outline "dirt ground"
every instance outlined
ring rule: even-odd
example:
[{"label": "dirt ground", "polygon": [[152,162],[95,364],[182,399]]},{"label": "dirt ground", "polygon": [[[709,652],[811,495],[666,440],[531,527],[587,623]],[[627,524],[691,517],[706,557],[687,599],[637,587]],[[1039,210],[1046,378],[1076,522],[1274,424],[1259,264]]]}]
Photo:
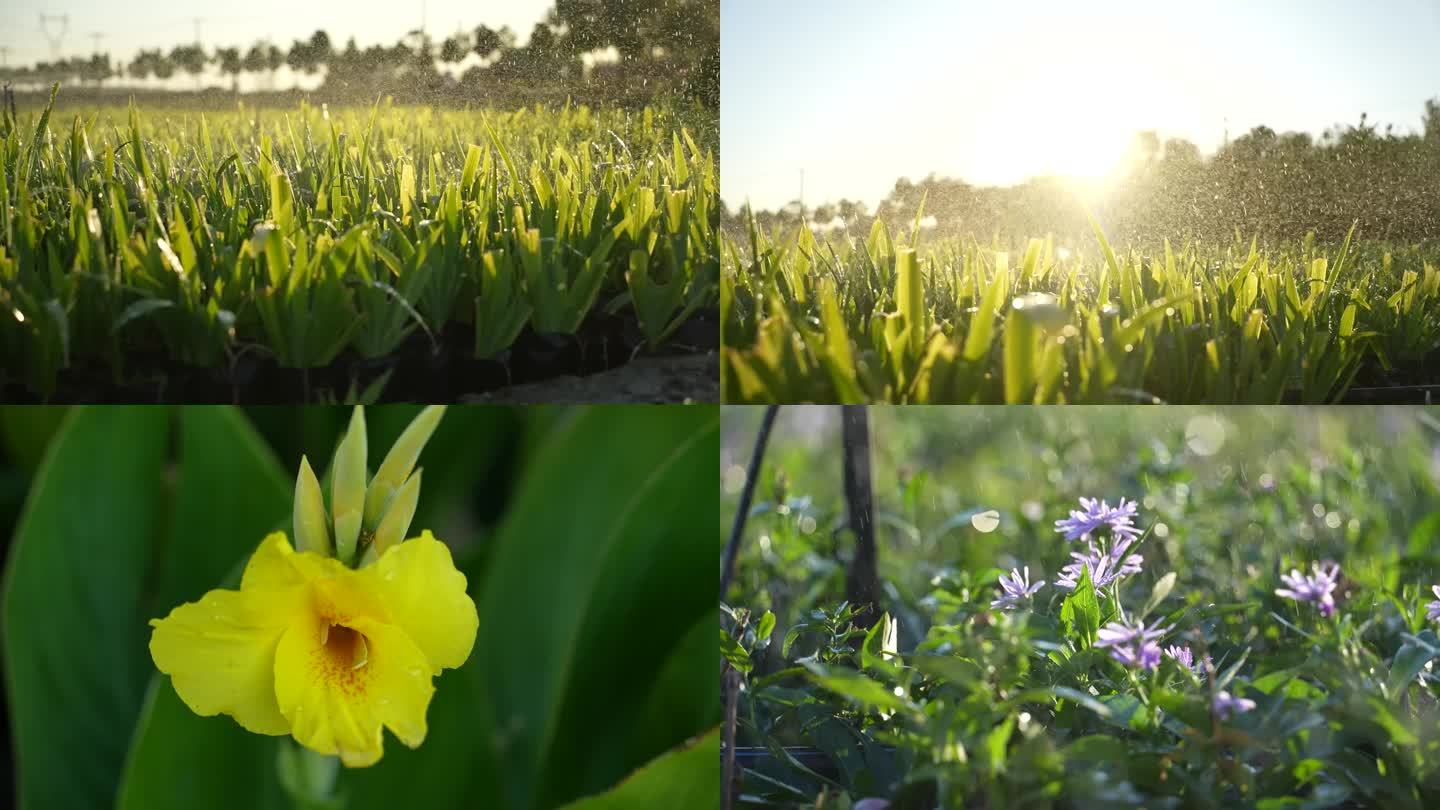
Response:
[{"label": "dirt ground", "polygon": [[470,403],[719,403],[719,365],[717,352],[708,352],[703,354],[669,357],[639,358],[616,369],[584,377],[564,376],[537,383],[520,385],[481,394],[462,397],[461,402]]}]

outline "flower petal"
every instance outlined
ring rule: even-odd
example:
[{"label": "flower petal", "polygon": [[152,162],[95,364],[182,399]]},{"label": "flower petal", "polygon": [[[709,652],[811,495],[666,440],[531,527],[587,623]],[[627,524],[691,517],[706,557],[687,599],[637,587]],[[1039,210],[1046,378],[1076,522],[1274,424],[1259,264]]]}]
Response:
[{"label": "flower petal", "polygon": [[250,732],[273,735],[286,734],[291,726],[278,708],[274,688],[274,665],[277,645],[303,595],[301,587],[258,594],[217,589],[206,594],[200,601],[177,606],[166,618],[150,622],[154,628],[148,648],[158,669],[169,676],[178,695],[198,716],[229,715]]},{"label": "flower petal", "polygon": [[369,588],[383,600],[390,621],[405,633],[426,656],[432,672],[460,666],[468,657],[474,644],[478,623],[475,605],[466,592],[466,577],[455,568],[449,549],[427,531],[419,537],[398,544],[384,552],[376,563],[361,570],[358,575],[369,579]]},{"label": "flower petal", "polygon": [[403,631],[391,625],[361,621],[356,628],[363,632],[369,641],[372,660],[375,666],[375,693],[380,698],[372,708],[375,716],[407,746],[413,748],[422,744],[427,734],[426,711],[434,691],[433,678],[426,656]]},{"label": "flower petal", "polygon": [[240,590],[245,591],[271,591],[303,585],[315,574],[307,558],[321,559],[317,556],[296,554],[284,532],[272,532],[251,555],[251,561],[245,563],[245,574],[240,579]]},{"label": "flower petal", "polygon": [[275,657],[274,686],[281,713],[290,721],[295,739],[315,751],[339,756],[348,767],[366,767],[378,761],[383,753],[383,727],[389,727],[407,746],[416,747],[426,738],[426,711],[434,689],[426,657],[401,630],[373,619],[355,618],[349,629],[363,640],[363,655],[337,657],[325,640],[338,631],[317,615],[305,612],[282,637]]},{"label": "flower petal", "polygon": [[276,651],[273,674],[273,686],[280,710],[291,726],[291,733],[298,742],[319,753],[341,756],[347,766],[366,766],[378,761],[383,751],[381,724],[372,718],[358,717],[350,695],[364,692],[368,687],[371,673],[364,667],[358,670],[335,666],[326,653],[322,632],[328,632],[327,623],[310,611],[304,611],[282,637]]}]

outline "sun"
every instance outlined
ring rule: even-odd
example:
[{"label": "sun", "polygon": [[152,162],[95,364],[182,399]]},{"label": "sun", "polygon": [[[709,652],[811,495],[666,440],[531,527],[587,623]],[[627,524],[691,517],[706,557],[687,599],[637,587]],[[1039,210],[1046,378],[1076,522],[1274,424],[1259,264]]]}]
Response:
[{"label": "sun", "polygon": [[1148,75],[1116,61],[1097,58],[1057,60],[1043,66],[1031,66],[1005,84],[1005,91],[988,97],[987,123],[977,141],[978,172],[988,184],[1008,185],[1043,176],[1064,177],[1086,187],[1104,186],[1116,180],[1137,131],[1162,128],[1172,117],[1172,94],[1164,92],[1162,78]]}]

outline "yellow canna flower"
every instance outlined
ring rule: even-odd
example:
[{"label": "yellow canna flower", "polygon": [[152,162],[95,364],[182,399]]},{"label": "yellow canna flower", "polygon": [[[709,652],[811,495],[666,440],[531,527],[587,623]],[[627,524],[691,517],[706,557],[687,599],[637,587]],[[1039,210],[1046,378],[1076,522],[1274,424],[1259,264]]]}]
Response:
[{"label": "yellow canna flower", "polygon": [[239,590],[212,590],[196,602],[178,606],[164,619],[152,620],[151,655],[158,669],[170,676],[177,694],[198,715],[228,714],[251,733],[293,736],[300,744],[323,754],[339,755],[345,766],[370,766],[383,756],[383,728],[389,728],[406,746],[418,747],[426,736],[426,711],[434,689],[432,680],[442,669],[459,667],[467,659],[475,641],[478,618],[463,575],[455,568],[448,548],[428,533],[385,549],[374,562],[356,571],[329,556],[294,550],[283,531],[268,535],[248,561]]}]

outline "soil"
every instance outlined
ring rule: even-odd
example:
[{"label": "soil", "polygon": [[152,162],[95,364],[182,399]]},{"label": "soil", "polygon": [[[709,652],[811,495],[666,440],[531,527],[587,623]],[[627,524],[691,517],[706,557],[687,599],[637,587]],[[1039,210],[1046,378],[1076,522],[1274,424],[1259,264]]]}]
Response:
[{"label": "soil", "polygon": [[594,312],[574,335],[539,334],[526,327],[508,350],[490,359],[475,358],[473,327],[453,321],[434,341],[422,334],[412,334],[393,354],[367,359],[348,351],[327,366],[308,369],[283,368],[259,351],[236,351],[225,367],[201,368],[176,363],[157,347],[127,356],[122,371],[98,364],[76,365],[61,371],[54,393],[44,398],[0,368],[0,402],[103,403],[197,403],[286,404],[359,398],[388,374],[374,402],[539,401],[594,401],[655,402],[700,401],[718,402],[718,309],[697,311],[660,348],[647,348],[634,318]]},{"label": "soil", "polygon": [[541,382],[515,386],[492,392],[460,397],[461,403],[719,403],[718,353],[710,353],[679,357],[653,357],[641,358],[616,369],[585,377],[564,376]]}]

